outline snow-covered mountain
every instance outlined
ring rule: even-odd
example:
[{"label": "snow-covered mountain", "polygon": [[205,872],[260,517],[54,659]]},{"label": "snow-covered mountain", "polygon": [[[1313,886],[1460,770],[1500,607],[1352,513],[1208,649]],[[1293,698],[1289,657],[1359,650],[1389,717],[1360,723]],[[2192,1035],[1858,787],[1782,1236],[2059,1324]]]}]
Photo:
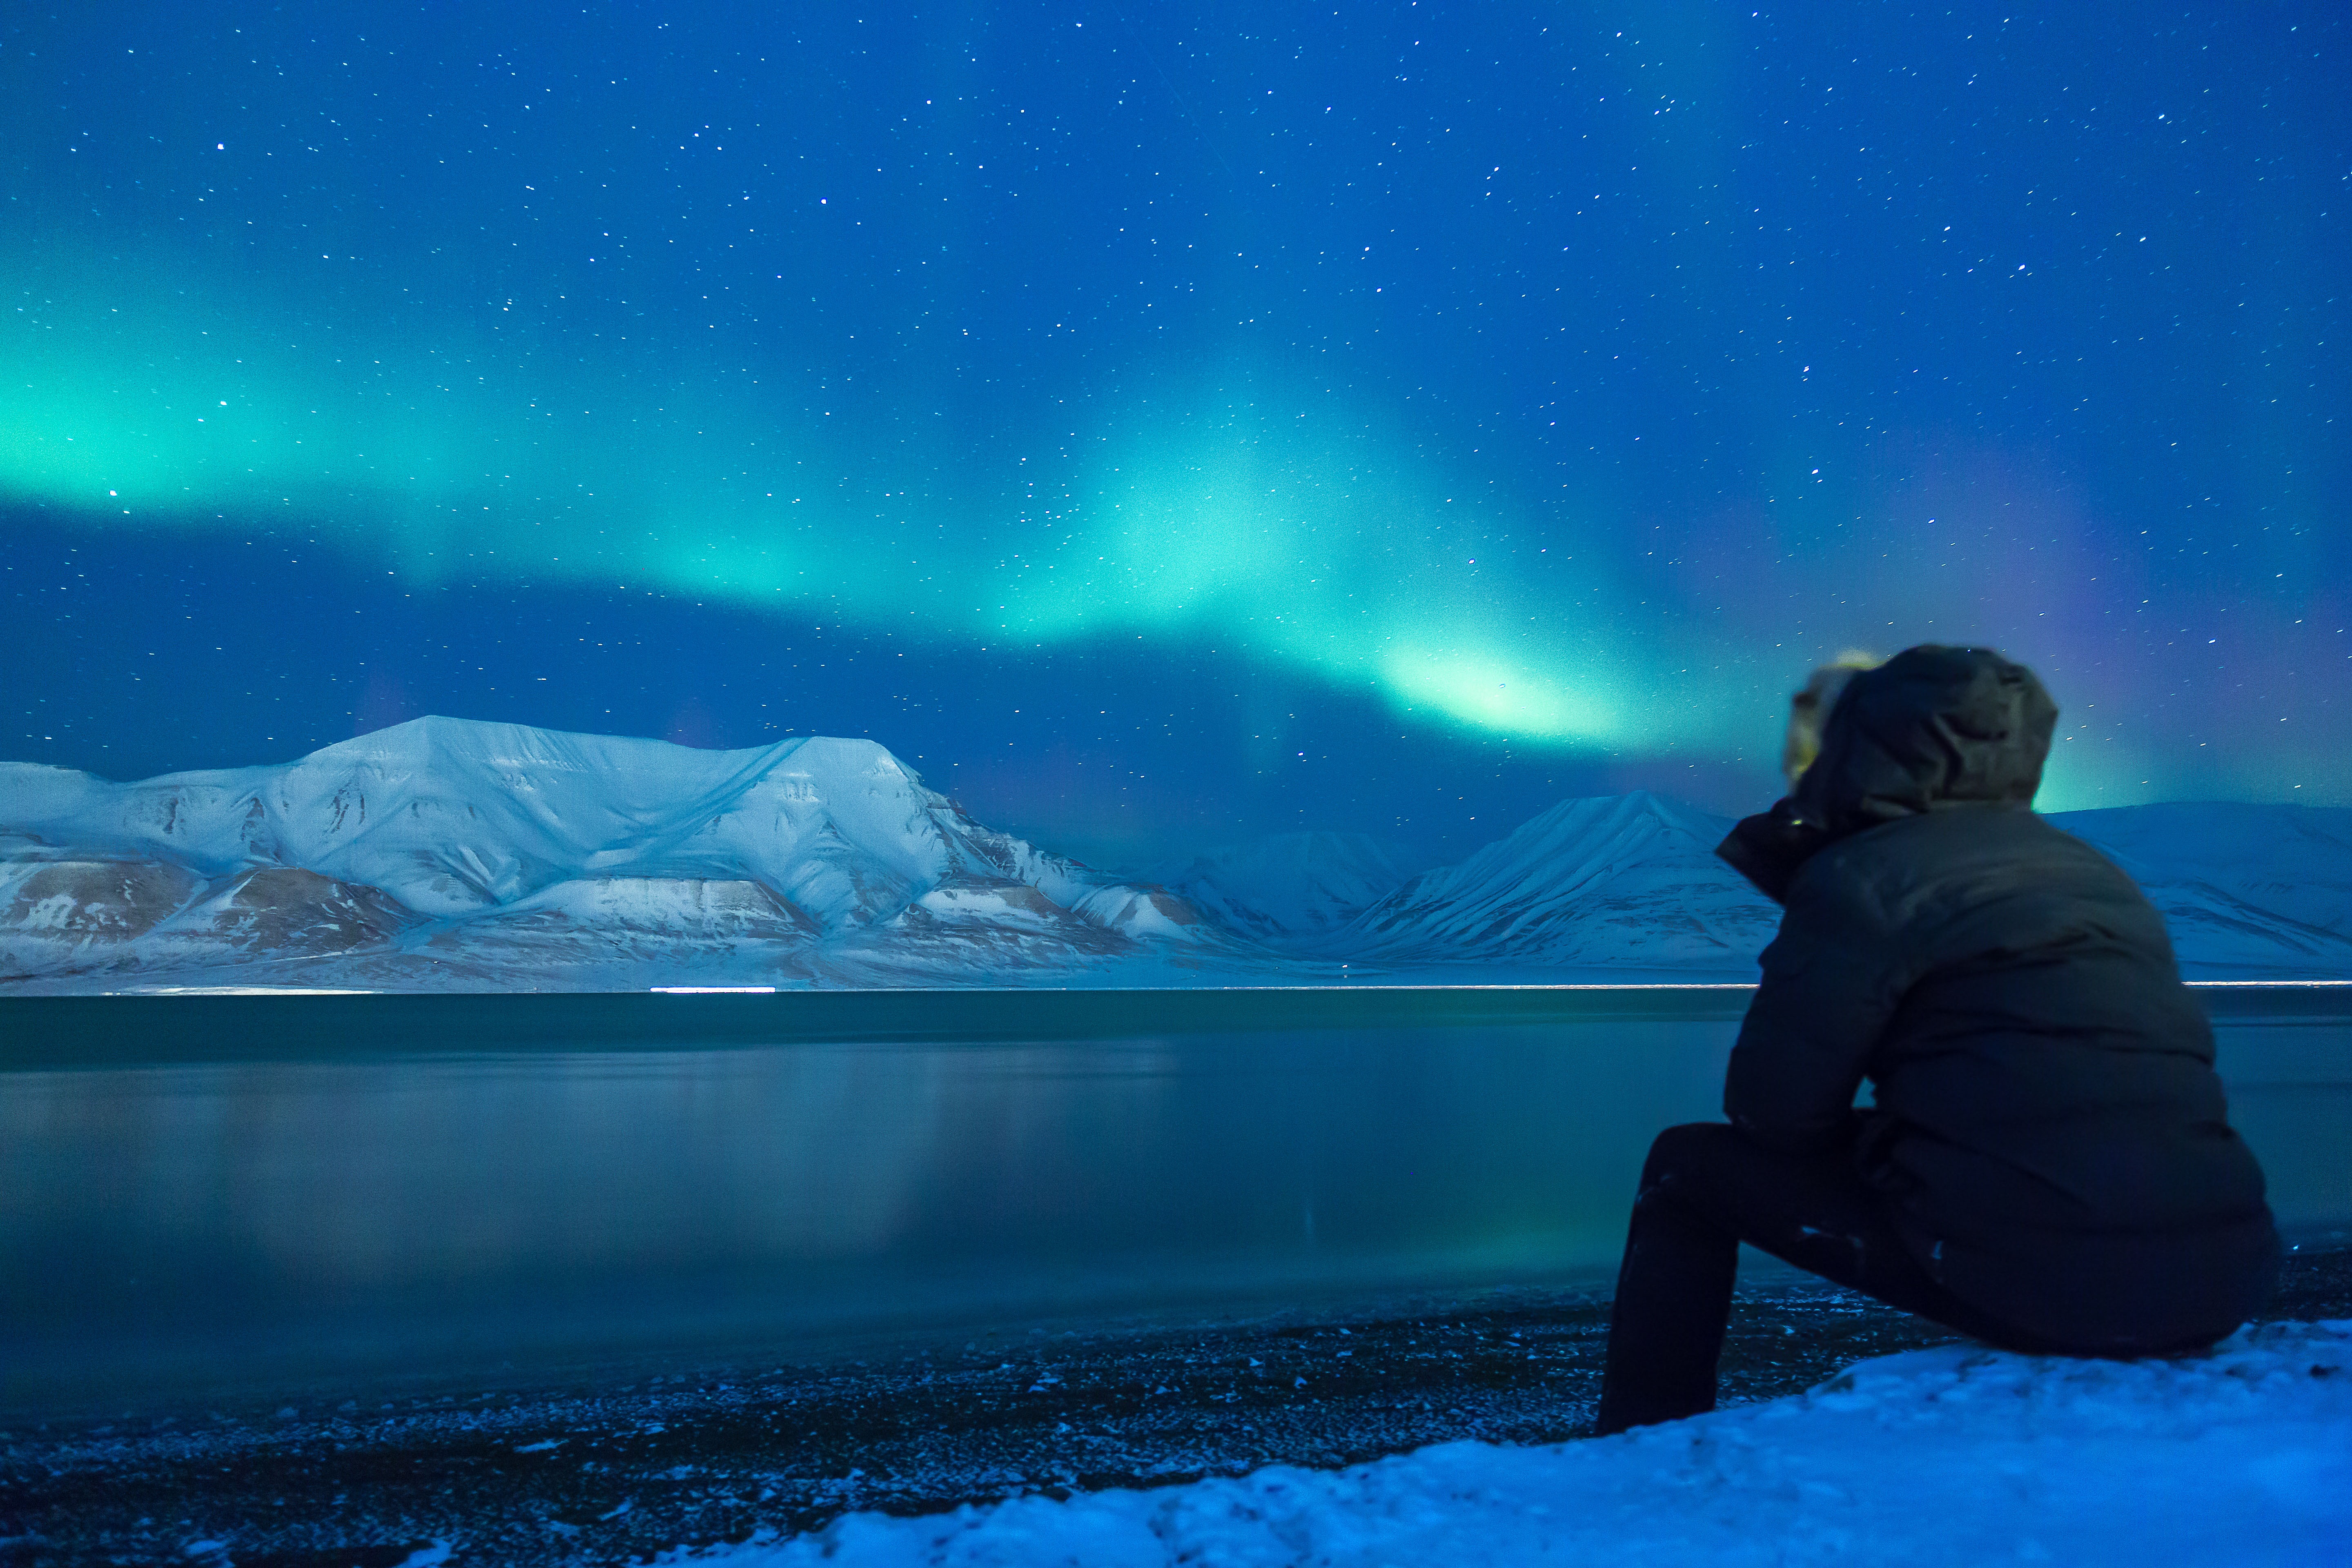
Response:
[{"label": "snow-covered mountain", "polygon": [[[0,988],[98,991],[225,984],[454,989],[611,989],[660,984],[906,985],[1307,984],[1354,980],[1749,979],[1780,912],[1713,855],[1730,822],[1649,794],[1566,801],[1456,865],[1423,870],[1402,852],[1354,835],[1299,833],[1197,856],[1159,880],[1122,879],[979,826],[877,743],[818,737],[737,752],[429,718],[326,748],[286,765],[177,774],[125,784],[39,765],[0,763]],[[2149,889],[2191,977],[2352,977],[2352,809],[2179,804],[2069,814],[2052,819],[2107,852]]]},{"label": "snow-covered mountain", "polygon": [[1363,911],[1320,947],[1323,952],[1396,966],[1439,967],[1498,964],[1530,973],[1595,971],[1671,972],[1707,979],[1753,979],[1755,957],[1777,928],[1780,910],[1713,854],[1731,822],[1647,793],[1565,801],[1459,864],[1423,872]]},{"label": "snow-covered mountain", "polygon": [[[1668,973],[1696,978],[1753,979],[1755,957],[1777,929],[1780,910],[1712,853],[1732,822],[1660,797],[1642,794],[1566,801],[1457,865],[1425,872],[1369,909],[1314,950],[1354,963],[1435,971],[1501,966],[1527,976]],[[2185,975],[2194,979],[2352,977],[2352,809],[2194,802],[2053,815],[2049,820],[2101,849],[2137,879],[2167,919]]]},{"label": "snow-covered mountain", "polygon": [[1316,942],[1328,936],[1430,864],[1428,858],[1363,835],[1319,831],[1279,835],[1211,850],[1162,869],[1153,879],[1236,930],[1276,946]]},{"label": "snow-covered mountain", "polygon": [[2165,915],[2184,968],[2194,979],[2277,973],[2352,976],[2352,808],[2221,803],[2168,803],[2053,815],[2050,820],[2100,849],[2136,879]]},{"label": "snow-covered mountain", "polygon": [[1213,953],[1246,963],[1249,953],[1180,897],[1100,873],[976,824],[877,743],[814,737],[735,752],[436,718],[421,720],[325,748],[288,765],[176,774],[125,784],[35,764],[0,764],[0,978],[79,977],[95,985],[268,968],[276,984],[605,985],[655,983],[957,984],[1144,959],[1187,963]]}]

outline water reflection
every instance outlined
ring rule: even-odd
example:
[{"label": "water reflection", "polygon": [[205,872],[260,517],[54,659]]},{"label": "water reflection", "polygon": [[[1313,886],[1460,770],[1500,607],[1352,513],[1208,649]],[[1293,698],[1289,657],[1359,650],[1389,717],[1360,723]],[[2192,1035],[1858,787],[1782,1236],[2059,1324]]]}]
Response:
[{"label": "water reflection", "polygon": [[[1641,1152],[1658,1126],[1712,1114],[1735,1025],[1720,1018],[1317,1031],[991,1045],[809,1044],[713,1049],[543,1051],[6,1073],[0,1113],[0,1344],[8,1403],[22,1407],[177,1378],[475,1363],[730,1339],[804,1343],[845,1331],[1276,1300],[1301,1294],[1603,1275],[1612,1267]],[[2266,1161],[2282,1219],[2303,1227],[2352,1220],[2352,1032],[2338,1023],[2232,1026],[2223,1038],[2236,1117]]]},{"label": "water reflection", "polygon": [[2263,1023],[2224,1023],[2220,1029],[2220,1062],[2229,1092],[2231,1121],[2260,1155],[2268,1183],[2272,1207],[2289,1234],[2352,1229],[2352,1023],[2327,1018]]}]

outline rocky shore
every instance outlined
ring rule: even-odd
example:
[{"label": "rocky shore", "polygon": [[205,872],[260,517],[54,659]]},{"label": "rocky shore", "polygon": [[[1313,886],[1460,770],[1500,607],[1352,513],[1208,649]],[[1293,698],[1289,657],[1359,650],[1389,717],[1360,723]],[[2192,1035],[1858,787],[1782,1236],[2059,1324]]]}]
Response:
[{"label": "rocky shore", "polygon": [[[1447,1441],[1544,1444],[1578,1436],[1597,1393],[1608,1303],[1596,1292],[1517,1291],[1372,1310],[1299,1312],[1145,1331],[998,1333],[885,1359],[813,1365],[688,1365],[623,1384],[601,1378],[362,1402],[317,1389],[299,1404],[210,1409],[0,1430],[0,1563],[15,1568],[93,1563],[210,1564],[219,1568],[393,1568],[396,1564],[617,1563],[695,1545],[794,1534],[860,1509],[914,1514],[1031,1493],[1167,1485],[1277,1464],[1331,1468]],[[1740,1294],[1723,1364],[1726,1403],[1769,1399],[1815,1385],[1852,1362],[1950,1339],[1935,1326],[1792,1273],[1758,1272]],[[2298,1249],[2270,1316],[2285,1321],[2352,1317],[2352,1247],[2337,1242]]]}]

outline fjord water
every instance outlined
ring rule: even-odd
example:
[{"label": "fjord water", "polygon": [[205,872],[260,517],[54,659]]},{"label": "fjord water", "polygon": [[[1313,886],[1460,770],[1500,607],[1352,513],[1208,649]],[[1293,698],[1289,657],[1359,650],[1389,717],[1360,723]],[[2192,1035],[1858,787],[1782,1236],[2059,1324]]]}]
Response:
[{"label": "fjord water", "polygon": [[[860,1336],[908,1342],[994,1325],[1148,1319],[1511,1283],[1602,1281],[1612,1268],[1643,1150],[1657,1127],[1712,1115],[1743,992],[1659,989],[782,997],[188,997],[10,1004],[0,1079],[0,1405],[20,1412],[95,1410],[321,1383],[341,1387],[688,1356],[815,1356]],[[2264,1160],[2282,1222],[2303,1233],[2352,1226],[2352,1010],[2280,993],[2215,994],[2234,1119]]]}]

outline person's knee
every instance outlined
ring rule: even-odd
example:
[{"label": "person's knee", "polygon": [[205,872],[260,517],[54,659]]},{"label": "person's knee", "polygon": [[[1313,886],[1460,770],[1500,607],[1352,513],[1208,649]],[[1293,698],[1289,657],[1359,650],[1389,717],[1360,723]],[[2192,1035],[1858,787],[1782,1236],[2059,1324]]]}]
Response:
[{"label": "person's knee", "polygon": [[1703,1122],[1672,1126],[1660,1132],[1653,1142],[1643,1171],[1642,1188],[1645,1193],[1663,1184],[1671,1184],[1676,1175],[1721,1166],[1729,1145],[1738,1143],[1743,1135],[1727,1122]]}]

